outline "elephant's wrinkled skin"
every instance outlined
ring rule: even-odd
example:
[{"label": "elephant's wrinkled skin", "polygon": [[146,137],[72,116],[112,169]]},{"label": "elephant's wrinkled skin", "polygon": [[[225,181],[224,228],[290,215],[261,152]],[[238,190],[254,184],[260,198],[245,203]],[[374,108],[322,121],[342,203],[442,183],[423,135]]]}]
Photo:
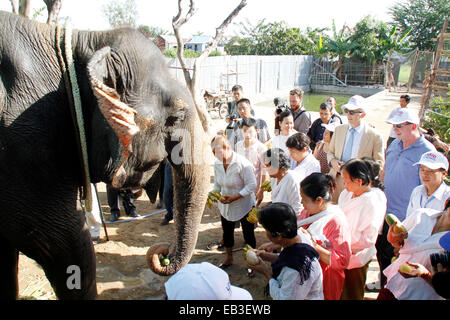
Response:
[{"label": "elephant's wrinkled skin", "polygon": [[[0,12],[0,238],[3,248],[0,253],[0,298],[17,298],[18,292],[17,277],[18,251],[36,260],[43,268],[59,299],[91,299],[97,296],[94,251],[84,217],[76,212],[77,188],[83,184],[74,130],[65,85],[57,55],[55,26],[40,24],[6,12]],[[189,141],[205,141],[205,136],[191,99],[186,89],[170,77],[162,55],[152,42],[131,28],[100,32],[73,31],[72,47],[84,113],[91,178],[93,182],[114,182],[121,187],[141,186],[148,182],[160,162],[167,156],[172,163],[175,192],[175,220],[177,231],[177,242],[170,254],[171,264],[167,267],[154,266],[154,270],[162,274],[172,274],[189,261],[197,240],[198,227],[206,198],[206,185],[210,180],[203,162],[176,162],[170,152],[174,149],[190,155],[199,153]],[[94,92],[94,83],[109,90],[113,97],[116,93],[122,102],[135,110],[134,121],[139,128],[129,144],[107,123],[110,119],[99,110],[101,99]],[[81,273],[81,288],[68,287],[66,282],[73,273],[73,265],[78,266]]]}]

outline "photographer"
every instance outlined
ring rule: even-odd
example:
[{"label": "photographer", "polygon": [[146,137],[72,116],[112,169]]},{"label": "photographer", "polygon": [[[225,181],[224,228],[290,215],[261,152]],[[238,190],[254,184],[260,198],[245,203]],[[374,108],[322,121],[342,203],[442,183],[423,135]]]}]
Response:
[{"label": "photographer", "polygon": [[[240,116],[238,110],[238,101],[243,98],[243,90],[242,86],[238,85],[234,85],[232,88],[232,93],[234,100],[235,101],[229,102],[228,101],[227,112],[228,110],[227,122],[228,126],[226,127],[234,128],[235,124],[239,119]],[[252,116],[254,116],[254,112],[252,109]]]},{"label": "photographer", "polygon": [[[241,98],[237,103],[237,107],[240,118],[236,121],[232,127],[229,125],[226,131],[227,137],[234,151],[236,146],[237,142],[245,140],[242,132],[243,122],[244,120],[252,118],[254,113],[251,104],[250,100],[246,98]],[[257,137],[260,142],[266,145],[269,143],[271,137],[270,136],[267,124],[263,119],[256,119],[255,117],[256,123]]]},{"label": "photographer", "polygon": [[[431,209],[422,208],[417,210],[402,222],[408,232],[396,233],[393,230],[394,224],[389,228],[387,239],[393,247],[399,249],[399,253],[398,258],[387,267],[383,272],[387,278],[387,285],[380,291],[377,300],[441,300],[443,299],[431,286],[421,279],[417,277],[405,277],[405,274],[399,272],[399,267],[403,264],[412,261],[416,264],[408,264],[413,270],[407,275],[422,274],[423,269],[417,270],[419,264],[428,270],[432,269],[432,262],[429,255],[441,252],[441,247],[439,244],[439,239],[450,230],[450,198],[448,198],[443,212]],[[424,278],[429,277],[429,272],[424,272]]]}]

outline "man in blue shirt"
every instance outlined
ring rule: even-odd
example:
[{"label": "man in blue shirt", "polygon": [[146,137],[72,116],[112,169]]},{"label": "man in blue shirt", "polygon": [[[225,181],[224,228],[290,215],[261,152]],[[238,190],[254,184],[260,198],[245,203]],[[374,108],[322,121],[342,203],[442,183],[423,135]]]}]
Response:
[{"label": "man in blue shirt", "polygon": [[[405,219],[409,200],[413,189],[421,183],[419,175],[419,167],[413,165],[419,161],[422,155],[429,151],[436,151],[435,147],[420,134],[419,127],[420,120],[416,112],[408,108],[401,108],[391,115],[387,122],[393,125],[394,131],[397,137],[389,146],[386,152],[386,157],[384,169],[384,178],[385,192],[387,200],[387,213],[391,213],[397,216],[401,221]],[[383,287],[387,279],[382,272],[391,262],[394,252],[393,248],[387,240],[387,235],[389,227],[385,221],[383,227],[383,231],[377,240],[377,258],[380,265],[381,277],[381,287]]]}]

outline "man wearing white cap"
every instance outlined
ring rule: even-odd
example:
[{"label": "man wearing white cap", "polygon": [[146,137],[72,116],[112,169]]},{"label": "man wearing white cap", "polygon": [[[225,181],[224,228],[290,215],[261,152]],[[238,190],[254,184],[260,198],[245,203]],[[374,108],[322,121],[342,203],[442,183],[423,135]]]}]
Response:
[{"label": "man wearing white cap", "polygon": [[441,211],[444,209],[446,200],[450,197],[450,187],[445,183],[444,178],[448,171],[449,164],[447,158],[441,153],[437,151],[430,151],[422,155],[420,161],[413,165],[420,165],[419,174],[422,185],[417,186],[412,192],[406,214],[406,218],[419,208],[430,208]]},{"label": "man wearing white cap", "polygon": [[366,107],[365,98],[356,94],[350,98],[348,103],[342,107],[348,119],[348,124],[344,124],[336,127],[334,134],[331,140],[327,157],[331,168],[330,173],[336,180],[336,189],[333,195],[333,202],[336,203],[340,193],[344,189],[343,180],[340,173],[341,168],[344,163],[353,158],[371,157],[379,161],[384,164],[384,151],[382,137],[380,133],[362,120],[366,114]]},{"label": "man wearing white cap", "polygon": [[[405,219],[410,197],[413,189],[421,184],[419,174],[419,167],[414,165],[424,153],[431,151],[436,151],[435,147],[422,136],[419,130],[420,119],[415,111],[408,108],[400,108],[386,121],[393,125],[395,133],[397,137],[389,146],[386,152],[386,160],[384,168],[384,177],[385,193],[387,200],[387,213],[393,214],[402,221]],[[389,227],[385,221],[383,227],[382,234],[378,237],[376,246],[377,250],[377,258],[380,265],[380,270],[384,270],[389,265],[394,254],[393,248],[387,240],[387,235]],[[381,273],[381,287],[383,287],[387,279]]]},{"label": "man wearing white cap", "polygon": [[228,273],[208,262],[204,262],[194,264],[187,264],[176,273],[165,283],[165,287],[168,300],[252,300],[252,296],[247,290],[234,286],[230,284]]}]

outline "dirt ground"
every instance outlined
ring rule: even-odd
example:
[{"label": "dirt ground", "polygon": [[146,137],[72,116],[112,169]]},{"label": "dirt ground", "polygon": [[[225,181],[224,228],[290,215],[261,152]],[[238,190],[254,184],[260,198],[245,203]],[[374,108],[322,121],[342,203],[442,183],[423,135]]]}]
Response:
[{"label": "dirt ground", "polygon": [[[140,300],[145,299],[156,300],[165,299],[164,283],[170,277],[159,276],[152,272],[146,265],[145,256],[148,248],[153,244],[159,242],[175,243],[175,227],[173,222],[166,226],[159,225],[165,213],[158,213],[150,217],[122,223],[107,224],[107,230],[109,241],[106,241],[105,233],[102,228],[101,242],[95,245],[97,268],[97,281],[98,299],[105,300]],[[205,209],[201,223],[196,248],[190,263],[196,263],[207,261],[218,266],[223,261],[224,255],[222,250],[206,251],[206,246],[210,243],[221,238],[220,214],[216,204],[210,209]],[[57,299],[42,270],[34,261],[21,254],[19,260],[19,277],[20,299]],[[235,233],[234,265],[227,269],[232,284],[245,288],[251,293],[254,299],[268,299],[264,296],[263,289],[267,282],[264,277],[258,274],[252,278],[247,277],[242,248],[245,245],[240,227]],[[135,202],[138,214],[143,215],[162,211],[156,208],[156,204],[151,204],[145,194]],[[103,184],[98,185],[100,200],[106,220],[110,219],[110,215]],[[267,242],[264,229],[258,226],[255,231],[258,245]],[[122,208],[122,214],[119,221],[127,219]]]}]

